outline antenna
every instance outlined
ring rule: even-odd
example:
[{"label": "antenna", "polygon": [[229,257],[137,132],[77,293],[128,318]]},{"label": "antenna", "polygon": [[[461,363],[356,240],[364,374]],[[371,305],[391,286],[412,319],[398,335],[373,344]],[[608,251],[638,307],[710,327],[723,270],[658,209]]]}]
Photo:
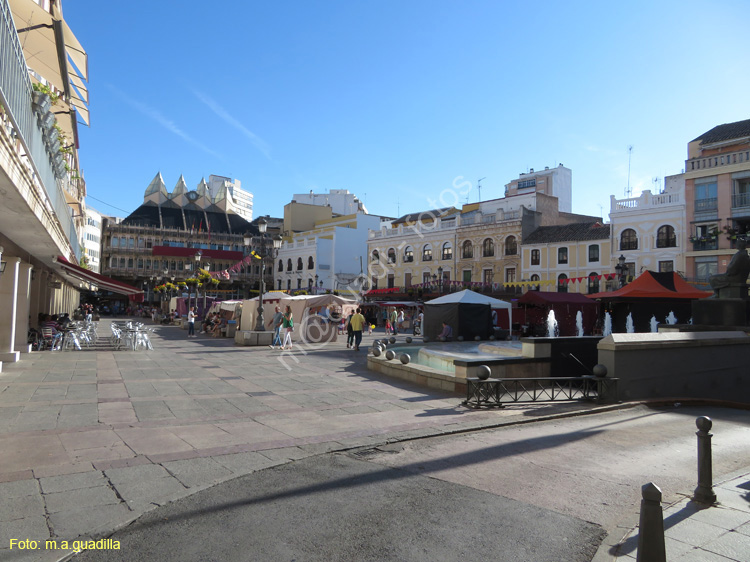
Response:
[{"label": "antenna", "polygon": [[631,161],[633,146],[629,144],[628,149],[629,158],[628,156],[628,177],[627,186],[625,192],[625,197],[632,197],[632,190],[630,184]]},{"label": "antenna", "polygon": [[477,181],[478,193],[478,201],[481,202],[481,181],[487,178],[485,176]]}]

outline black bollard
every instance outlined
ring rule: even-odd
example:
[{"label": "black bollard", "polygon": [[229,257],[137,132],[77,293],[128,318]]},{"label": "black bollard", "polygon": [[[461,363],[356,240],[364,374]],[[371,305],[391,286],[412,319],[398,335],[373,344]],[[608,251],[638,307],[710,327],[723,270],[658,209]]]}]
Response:
[{"label": "black bollard", "polygon": [[661,504],[662,494],[660,489],[653,482],[642,486],[642,498],[640,516],[637,555],[636,562],[666,562],[665,539],[664,533],[663,514]]},{"label": "black bollard", "polygon": [[694,501],[709,504],[715,503],[717,498],[712,488],[712,460],[711,441],[712,435],[710,431],[712,427],[712,422],[710,418],[703,416],[696,419],[697,432],[698,466],[698,485],[694,492]]}]

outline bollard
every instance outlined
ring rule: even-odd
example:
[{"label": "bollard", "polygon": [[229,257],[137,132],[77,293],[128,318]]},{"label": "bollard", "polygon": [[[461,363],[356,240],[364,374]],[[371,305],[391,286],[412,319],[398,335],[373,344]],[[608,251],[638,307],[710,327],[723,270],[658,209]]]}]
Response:
[{"label": "bollard", "polygon": [[712,460],[711,441],[712,435],[710,431],[712,427],[712,422],[709,417],[703,416],[696,419],[698,455],[698,485],[694,492],[694,501],[709,504],[715,503],[717,498],[712,488]]},{"label": "bollard", "polygon": [[636,562],[666,562],[663,514],[661,504],[662,494],[660,489],[653,482],[642,486],[642,496],[640,516],[637,555]]}]

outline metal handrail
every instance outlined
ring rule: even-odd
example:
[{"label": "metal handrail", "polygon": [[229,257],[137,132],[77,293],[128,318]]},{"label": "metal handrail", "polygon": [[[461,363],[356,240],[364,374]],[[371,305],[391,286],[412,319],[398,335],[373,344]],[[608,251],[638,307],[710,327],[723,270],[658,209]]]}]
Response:
[{"label": "metal handrail", "polygon": [[536,402],[586,400],[594,400],[600,403],[607,401],[617,401],[617,378],[585,376],[582,377],[555,377],[490,379],[467,378],[467,396],[462,405],[473,408],[486,407],[494,407],[503,408],[505,403],[524,402]]}]

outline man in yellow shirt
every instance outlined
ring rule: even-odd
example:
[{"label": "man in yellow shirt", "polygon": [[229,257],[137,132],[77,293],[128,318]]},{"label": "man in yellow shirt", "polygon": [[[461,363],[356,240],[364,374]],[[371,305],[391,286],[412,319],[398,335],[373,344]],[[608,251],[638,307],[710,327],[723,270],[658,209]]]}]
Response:
[{"label": "man in yellow shirt", "polygon": [[354,334],[354,350],[357,351],[359,350],[359,346],[362,340],[362,334],[365,323],[366,322],[364,317],[361,313],[361,309],[357,307],[356,313],[350,318],[349,324],[351,327]]}]

